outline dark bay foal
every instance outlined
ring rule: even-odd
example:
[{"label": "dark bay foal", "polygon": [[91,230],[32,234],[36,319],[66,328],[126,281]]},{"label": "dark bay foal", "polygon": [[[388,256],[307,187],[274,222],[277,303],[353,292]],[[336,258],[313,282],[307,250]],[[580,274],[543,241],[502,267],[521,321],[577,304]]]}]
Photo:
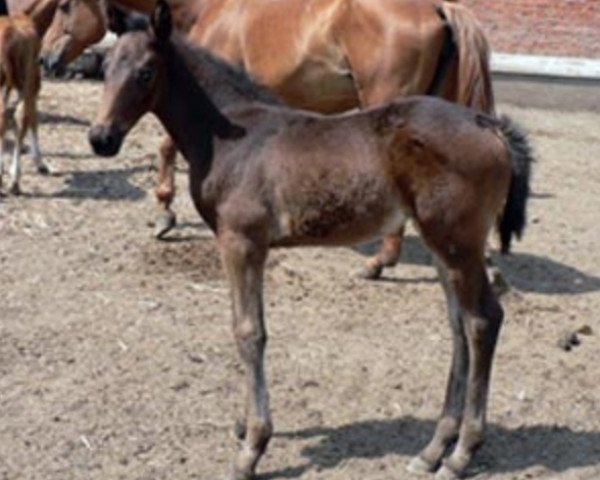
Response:
[{"label": "dark bay foal", "polygon": [[[270,247],[306,245],[350,245],[395,231],[411,218],[434,256],[447,300],[454,347],[443,410],[432,440],[409,465],[411,471],[437,471],[436,480],[462,476],[475,451],[483,441],[490,374],[496,341],[504,314],[489,285],[484,266],[484,249],[488,233],[497,221],[504,246],[524,228],[530,154],[525,139],[506,118],[502,122],[435,98],[415,97],[357,113],[327,117],[262,103],[264,92],[239,73],[171,33],[170,12],[161,1],[151,17],[151,28],[129,32],[120,37],[108,59],[102,108],[88,137],[95,151],[102,155],[116,155],[127,133],[146,112],[155,113],[181,149],[190,166],[190,191],[197,210],[215,233],[231,289],[235,340],[246,371],[247,391],[244,439],[234,465],[233,480],[251,479],[273,431],[264,368],[265,333],[263,299],[263,270]],[[210,99],[226,93],[238,101],[220,102],[220,111]],[[192,73],[205,76],[200,88]],[[443,455],[454,440],[456,445],[447,458]]]}]

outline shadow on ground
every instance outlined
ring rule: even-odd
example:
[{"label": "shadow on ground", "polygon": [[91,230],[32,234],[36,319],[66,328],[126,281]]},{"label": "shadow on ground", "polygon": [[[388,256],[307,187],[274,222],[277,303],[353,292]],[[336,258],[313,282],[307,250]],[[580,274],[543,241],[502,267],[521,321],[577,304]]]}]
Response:
[{"label": "shadow on ground", "polygon": [[[318,471],[335,468],[346,460],[354,458],[379,458],[391,454],[413,457],[426,444],[434,429],[434,421],[406,416],[396,420],[372,420],[334,427],[313,427],[297,431],[276,433],[275,437],[290,439],[316,439],[315,443],[304,448],[301,454],[307,461],[300,465],[258,475],[260,480],[283,478],[297,478],[310,469]],[[578,431],[565,427],[538,425],[509,429],[491,423],[488,427],[486,442],[473,461],[472,471],[484,470],[491,473],[516,472],[535,466],[541,466],[553,472],[563,472],[573,468],[600,465],[600,432]]]},{"label": "shadow on ground", "polygon": [[[513,253],[509,255],[501,255],[495,254],[491,257],[505,276],[511,286],[520,291],[547,294],[578,294],[596,291],[600,290],[600,278],[582,272],[573,267],[556,261],[549,258],[526,253]],[[402,283],[402,264],[406,263],[414,265],[431,265],[431,256],[417,236],[407,236],[404,240],[401,263],[394,268],[394,276],[401,278],[391,278],[384,272],[383,281],[394,281]],[[358,246],[355,250],[366,256],[374,254],[379,246],[379,241]],[[387,272],[393,271],[388,268]]]},{"label": "shadow on ground", "polygon": [[44,123],[53,124],[62,123],[80,126],[90,126],[91,122],[86,119],[82,119],[72,115],[68,115],[46,112],[39,112],[39,122]]},{"label": "shadow on ground", "polygon": [[66,181],[66,186],[64,189],[50,193],[33,193],[24,195],[33,198],[59,198],[82,199],[108,200],[113,201],[121,200],[134,201],[140,200],[146,196],[145,190],[131,183],[130,177],[138,173],[148,171],[148,166],[137,166],[129,168],[120,169],[85,171],[63,172],[60,174],[68,177]]}]

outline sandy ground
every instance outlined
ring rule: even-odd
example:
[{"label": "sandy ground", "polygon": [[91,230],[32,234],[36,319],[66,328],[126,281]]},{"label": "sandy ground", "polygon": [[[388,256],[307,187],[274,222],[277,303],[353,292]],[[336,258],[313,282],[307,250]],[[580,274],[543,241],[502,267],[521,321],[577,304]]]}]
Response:
[{"label": "sandy ground", "polygon": [[[99,159],[91,154],[85,136],[99,99],[99,83],[45,83],[41,100],[43,150],[55,174],[47,179],[34,174],[30,159],[25,157],[24,196],[0,198],[0,480],[174,480],[223,478],[237,444],[231,434],[234,417],[241,405],[241,370],[231,337],[228,294],[210,232],[202,225],[187,196],[185,167],[182,161],[177,179],[180,192],[175,205],[181,225],[166,243],[152,239],[156,153],[161,131],[155,120],[147,117],[130,136],[119,159]],[[266,302],[270,340],[267,359],[276,434],[260,467],[260,479],[328,479],[359,480],[409,479],[405,464],[428,440],[440,409],[451,347],[442,293],[420,240],[410,235],[401,264],[376,283],[351,278],[364,256],[352,249],[301,249],[272,252],[267,275]],[[600,479],[600,180],[600,113],[529,109],[503,103],[502,108],[530,129],[539,159],[536,166],[529,229],[512,256],[497,260],[515,288],[503,301],[507,319],[500,338],[492,384],[487,441],[469,471],[475,479]],[[580,336],[581,344],[567,352],[557,346],[563,332],[589,326],[593,334]]]}]

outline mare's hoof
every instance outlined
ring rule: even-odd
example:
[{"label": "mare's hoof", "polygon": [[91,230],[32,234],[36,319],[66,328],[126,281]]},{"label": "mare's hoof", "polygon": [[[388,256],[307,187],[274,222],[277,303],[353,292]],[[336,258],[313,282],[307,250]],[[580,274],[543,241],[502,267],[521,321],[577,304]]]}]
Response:
[{"label": "mare's hoof", "polygon": [[510,286],[508,282],[500,270],[494,269],[491,273],[491,287],[493,292],[498,298],[510,291]]},{"label": "mare's hoof", "polygon": [[176,218],[175,214],[171,211],[166,211],[158,217],[156,222],[154,230],[154,234],[155,238],[159,239],[163,239],[166,234],[175,227],[176,223]]},{"label": "mare's hoof", "polygon": [[13,183],[9,188],[9,193],[16,196],[21,194],[21,189],[19,184],[17,183]]},{"label": "mare's hoof", "polygon": [[457,473],[455,472],[446,465],[443,464],[434,475],[434,480],[458,480],[462,477]]},{"label": "mare's hoof", "polygon": [[37,169],[38,173],[42,175],[50,175],[50,173],[51,173],[49,168],[46,164],[42,164],[37,167]]},{"label": "mare's hoof", "polygon": [[371,280],[379,279],[383,271],[383,266],[378,264],[379,265],[366,265],[355,274],[356,278]]},{"label": "mare's hoof", "polygon": [[418,475],[422,475],[429,474],[435,470],[435,466],[427,462],[419,456],[414,456],[409,463],[406,468],[408,472]]},{"label": "mare's hoof", "polygon": [[235,436],[235,438],[241,441],[245,439],[246,435],[246,425],[245,421],[241,418],[237,418],[235,422],[233,429],[233,432]]}]

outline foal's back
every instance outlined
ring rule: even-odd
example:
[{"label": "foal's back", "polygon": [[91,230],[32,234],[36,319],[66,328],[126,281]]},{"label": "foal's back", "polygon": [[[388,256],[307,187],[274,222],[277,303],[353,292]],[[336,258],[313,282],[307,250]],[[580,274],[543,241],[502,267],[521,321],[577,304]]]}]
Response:
[{"label": "foal's back", "polygon": [[[424,202],[456,202],[457,212],[477,207],[477,200],[495,212],[499,211],[506,193],[502,188],[487,199],[485,188],[492,181],[507,182],[509,161],[493,120],[462,107],[429,97],[412,97],[381,107],[338,115],[326,116],[279,107],[261,105],[227,110],[228,117],[248,129],[246,138],[238,142],[220,142],[204,198],[215,195],[229,198],[232,213],[244,204],[243,212],[249,211],[248,204],[254,204],[257,212],[271,217],[273,244],[344,244],[361,241],[393,232],[410,217],[421,217],[438,213],[423,208]],[[487,227],[490,219],[482,219],[482,228]],[[467,206],[464,198],[472,199]]]}]

